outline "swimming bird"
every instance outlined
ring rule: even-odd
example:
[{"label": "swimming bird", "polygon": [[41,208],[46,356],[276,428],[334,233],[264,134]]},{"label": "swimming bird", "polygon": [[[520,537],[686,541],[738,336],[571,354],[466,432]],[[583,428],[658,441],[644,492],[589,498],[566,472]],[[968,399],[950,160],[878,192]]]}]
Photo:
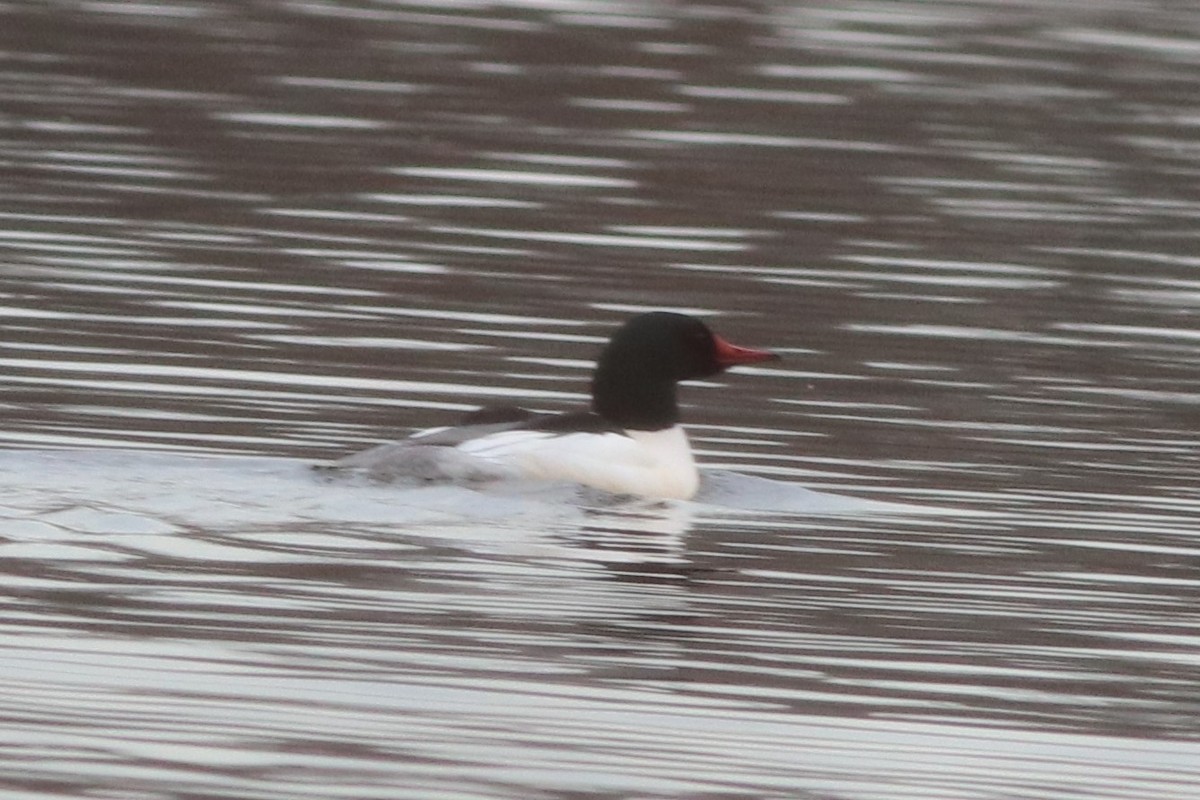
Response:
[{"label": "swimming bird", "polygon": [[402,478],[472,482],[505,479],[527,479],[574,482],[613,493],[665,499],[689,499],[699,488],[699,473],[686,435],[680,423],[677,383],[713,376],[732,366],[776,360],[779,356],[769,351],[737,346],[714,334],[702,320],[678,313],[658,311],[634,316],[618,329],[600,353],[592,378],[590,409],[565,413],[536,413],[513,407],[485,408],[471,413],[456,426],[419,432],[406,440],[379,446],[336,462],[333,468],[359,470],[380,481]]}]

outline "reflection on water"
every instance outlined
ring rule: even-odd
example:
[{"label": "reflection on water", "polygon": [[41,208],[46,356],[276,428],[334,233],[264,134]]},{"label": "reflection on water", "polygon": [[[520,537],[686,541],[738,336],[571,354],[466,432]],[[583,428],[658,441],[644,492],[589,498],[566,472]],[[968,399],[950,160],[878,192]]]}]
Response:
[{"label": "reflection on water", "polygon": [[[1196,453],[1196,128],[1198,14],[1169,5],[992,2],[771,4],[264,2],[84,3],[9,2],[0,11],[6,122],[0,148],[8,179],[0,188],[0,443],[0,554],[4,555],[3,783],[29,798],[185,792],[214,797],[896,797],[1191,798],[1197,778]],[[681,308],[786,355],[782,363],[685,389],[686,414],[703,463],[775,481],[710,487],[712,503],[623,507],[555,493],[507,494],[314,484],[303,465],[439,423],[481,403],[518,401],[556,411],[585,399],[591,358],[617,322],[645,308]],[[906,504],[863,515],[819,496]]]}]

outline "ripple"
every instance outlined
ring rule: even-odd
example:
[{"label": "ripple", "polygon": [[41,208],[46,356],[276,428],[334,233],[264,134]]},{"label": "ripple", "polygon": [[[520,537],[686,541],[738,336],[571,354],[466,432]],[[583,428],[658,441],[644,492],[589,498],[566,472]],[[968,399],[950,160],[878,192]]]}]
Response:
[{"label": "ripple", "polygon": [[677,131],[629,130],[625,134],[633,138],[672,143],[689,144],[777,147],[855,152],[898,152],[899,148],[889,144],[862,141],[754,134],[712,131]]},{"label": "ripple", "polygon": [[374,120],[348,118],[350,117],[276,112],[225,112],[214,115],[220,120],[251,125],[278,127],[347,130],[371,130],[386,127],[386,123]]},{"label": "ripple", "polygon": [[560,186],[584,188],[624,188],[637,186],[637,182],[627,179],[593,175],[568,175],[557,173],[476,168],[472,169],[461,168],[407,167],[390,170],[397,174],[412,176],[471,182],[545,186]]}]

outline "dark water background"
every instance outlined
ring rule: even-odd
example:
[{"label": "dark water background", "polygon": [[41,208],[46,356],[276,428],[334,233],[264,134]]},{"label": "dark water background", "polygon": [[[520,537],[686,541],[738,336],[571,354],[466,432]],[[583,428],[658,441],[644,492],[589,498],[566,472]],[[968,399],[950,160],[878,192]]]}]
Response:
[{"label": "dark water background", "polygon": [[[1200,279],[1200,11],[1183,2],[918,2],[75,2],[0,4],[0,643],[0,782],[13,798],[882,798],[1194,798],[1200,775],[1200,499],[1197,452]],[[777,348],[787,360],[686,389],[687,417],[702,461],[826,491],[959,510],[960,515],[828,517],[649,508],[600,512],[474,495],[323,494],[285,466],[340,455],[494,401],[563,409],[582,399],[590,360],[615,323],[649,307],[694,311],[734,341]]]}]

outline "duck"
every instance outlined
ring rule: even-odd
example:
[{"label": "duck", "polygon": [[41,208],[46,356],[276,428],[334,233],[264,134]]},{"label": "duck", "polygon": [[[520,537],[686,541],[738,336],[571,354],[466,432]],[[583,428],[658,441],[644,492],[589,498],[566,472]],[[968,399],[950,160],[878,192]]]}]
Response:
[{"label": "duck", "polygon": [[422,430],[403,440],[374,447],[334,462],[333,469],[360,472],[379,482],[407,479],[469,483],[509,480],[570,482],[617,495],[668,500],[688,500],[697,494],[701,477],[682,422],[677,398],[679,382],[712,377],[732,367],[777,360],[780,356],[770,351],[736,345],[712,332],[706,323],[690,315],[666,311],[654,311],[631,317],[614,333],[599,354],[592,377],[590,408],[560,413],[539,413],[512,406],[483,408],[470,413],[454,426]]}]

